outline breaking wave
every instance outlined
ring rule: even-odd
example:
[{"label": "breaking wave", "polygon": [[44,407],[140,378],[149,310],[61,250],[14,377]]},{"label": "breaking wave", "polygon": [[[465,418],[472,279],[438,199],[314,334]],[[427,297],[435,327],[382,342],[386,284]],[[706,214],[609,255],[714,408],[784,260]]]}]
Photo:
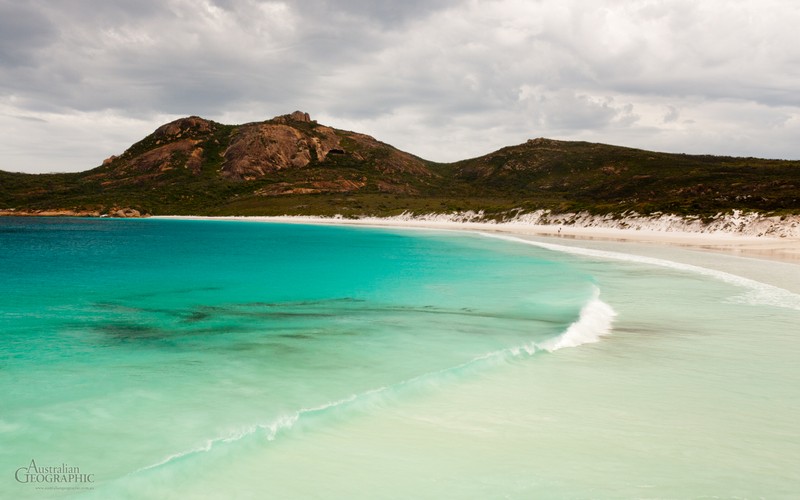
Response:
[{"label": "breaking wave", "polygon": [[224,436],[208,440],[195,448],[168,456],[158,462],[135,471],[135,474],[158,468],[197,454],[208,452],[219,446],[235,443],[249,437],[256,437],[271,441],[290,431],[298,425],[310,424],[313,420],[357,413],[363,413],[386,407],[406,394],[417,394],[438,390],[448,384],[455,383],[466,375],[500,365],[541,352],[551,353],[561,349],[596,342],[612,332],[612,324],[616,313],[611,306],[599,299],[599,289],[595,288],[593,296],[582,308],[577,319],[558,335],[544,341],[534,342],[490,352],[458,365],[427,373],[390,385],[374,389],[315,407],[301,409],[295,412],[282,415],[270,421],[245,428]]}]

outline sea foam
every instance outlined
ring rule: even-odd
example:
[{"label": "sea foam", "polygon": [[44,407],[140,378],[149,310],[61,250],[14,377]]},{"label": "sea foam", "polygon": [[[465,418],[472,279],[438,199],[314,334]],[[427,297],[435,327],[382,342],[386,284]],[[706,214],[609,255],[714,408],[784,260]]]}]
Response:
[{"label": "sea foam", "polygon": [[599,291],[597,288],[595,295],[582,309],[578,320],[570,325],[565,332],[553,338],[537,344],[539,348],[551,352],[568,347],[576,347],[588,343],[598,342],[602,337],[611,333],[613,321],[617,314],[612,307],[599,299]]}]

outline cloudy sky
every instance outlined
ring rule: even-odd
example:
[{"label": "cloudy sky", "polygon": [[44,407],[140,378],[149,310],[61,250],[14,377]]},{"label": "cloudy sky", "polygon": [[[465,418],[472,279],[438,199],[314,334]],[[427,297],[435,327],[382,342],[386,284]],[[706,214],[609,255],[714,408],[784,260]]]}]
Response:
[{"label": "cloudy sky", "polygon": [[120,152],[167,121],[183,116],[198,115],[226,123],[259,121],[300,109],[321,123],[365,133],[430,160],[449,161],[476,156],[535,137],[603,142],[663,151],[800,159],[800,2],[794,0],[295,0],[0,0],[0,170],[37,172],[85,170]]}]

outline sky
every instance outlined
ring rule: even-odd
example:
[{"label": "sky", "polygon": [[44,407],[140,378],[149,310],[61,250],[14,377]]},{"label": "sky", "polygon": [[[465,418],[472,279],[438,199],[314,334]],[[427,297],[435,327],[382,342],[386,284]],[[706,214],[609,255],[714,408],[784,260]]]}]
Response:
[{"label": "sky", "polygon": [[0,169],[35,173],[86,170],[119,153],[164,123],[190,114],[230,124],[260,121],[297,110],[308,112],[318,123],[368,134],[428,160],[453,161],[474,157],[536,137],[609,143],[658,151],[800,159],[800,3],[796,0],[411,0],[396,1],[344,0],[261,1],[247,0],[0,0]]}]

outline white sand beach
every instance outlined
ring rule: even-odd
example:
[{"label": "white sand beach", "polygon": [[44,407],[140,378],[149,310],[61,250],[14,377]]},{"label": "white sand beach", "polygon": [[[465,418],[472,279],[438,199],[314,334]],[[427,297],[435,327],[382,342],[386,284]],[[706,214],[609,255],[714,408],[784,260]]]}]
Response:
[{"label": "white sand beach", "polygon": [[762,236],[722,229],[711,232],[683,231],[658,222],[626,228],[593,226],[589,227],[572,224],[536,224],[520,221],[505,223],[481,222],[462,220],[460,216],[448,216],[414,218],[406,216],[385,218],[371,217],[352,219],[333,217],[291,216],[266,217],[262,216],[240,217],[171,216],[167,218],[192,219],[261,221],[266,222],[407,228],[438,230],[490,232],[512,235],[522,238],[533,237],[558,237],[565,245],[574,240],[601,242],[634,243],[646,245],[677,247],[800,264],[800,236],[794,236],[796,220],[785,224],[788,230],[782,232],[772,231],[782,236]]}]

